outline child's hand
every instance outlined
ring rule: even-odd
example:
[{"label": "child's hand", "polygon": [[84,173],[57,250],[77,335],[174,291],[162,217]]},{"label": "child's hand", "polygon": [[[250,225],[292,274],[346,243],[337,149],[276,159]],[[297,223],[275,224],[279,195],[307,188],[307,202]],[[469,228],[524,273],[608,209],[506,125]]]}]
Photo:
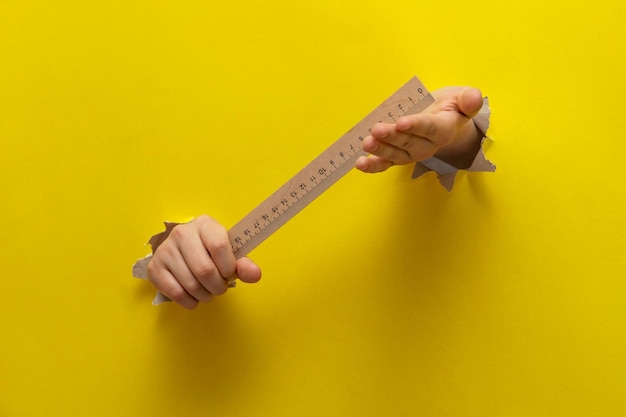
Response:
[{"label": "child's hand", "polygon": [[413,163],[434,156],[458,168],[468,168],[479,150],[483,135],[476,127],[471,118],[475,116],[481,108],[483,101],[481,92],[477,89],[468,87],[446,87],[432,93],[436,101],[421,113],[399,118],[395,124],[379,123],[373,127],[371,135],[364,139],[362,147],[364,151],[370,153],[369,157],[360,157],[356,162],[356,168],[362,171],[372,173],[384,171],[392,166]]},{"label": "child's hand", "polygon": [[237,278],[244,282],[251,283],[257,282],[261,277],[261,272],[258,266],[248,258],[235,259],[229,240],[226,229],[215,220],[205,215],[185,224],[177,225],[155,251],[147,267],[148,277],[151,283],[164,295],[186,308],[193,309],[200,302],[208,302],[216,296],[226,292],[230,283]]}]

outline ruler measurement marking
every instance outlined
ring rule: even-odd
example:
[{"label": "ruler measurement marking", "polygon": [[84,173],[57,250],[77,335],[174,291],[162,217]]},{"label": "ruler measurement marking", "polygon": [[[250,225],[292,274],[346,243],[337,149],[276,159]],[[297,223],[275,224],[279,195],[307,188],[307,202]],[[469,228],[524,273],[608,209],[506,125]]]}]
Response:
[{"label": "ruler measurement marking", "polygon": [[393,123],[403,115],[420,112],[434,101],[432,97],[418,79],[414,77],[378,107],[330,146],[229,230],[229,237],[236,259],[245,256],[263,241],[352,169],[357,158],[366,154],[361,147],[364,137],[371,133],[374,123],[387,121]]}]

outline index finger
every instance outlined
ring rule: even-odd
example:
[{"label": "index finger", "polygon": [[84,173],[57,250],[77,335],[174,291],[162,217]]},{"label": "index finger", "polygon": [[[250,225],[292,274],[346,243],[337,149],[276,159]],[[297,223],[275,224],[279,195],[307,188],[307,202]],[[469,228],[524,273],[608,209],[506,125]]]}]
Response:
[{"label": "index finger", "polygon": [[[455,131],[462,122],[461,120],[457,120],[448,113],[440,113],[436,114],[428,113],[422,113],[414,115],[400,117],[396,123],[396,130],[403,132],[408,133],[425,138],[438,145],[444,145],[453,139]],[[465,116],[458,115],[456,117],[465,119]]]}]

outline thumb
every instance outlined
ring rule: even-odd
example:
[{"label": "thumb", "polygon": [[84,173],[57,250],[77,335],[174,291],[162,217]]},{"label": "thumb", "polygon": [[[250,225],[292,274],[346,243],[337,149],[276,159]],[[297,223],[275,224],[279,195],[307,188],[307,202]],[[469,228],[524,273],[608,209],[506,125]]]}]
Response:
[{"label": "thumb", "polygon": [[259,281],[261,277],[261,270],[250,258],[244,257],[237,260],[236,267],[236,274],[238,278],[242,281],[246,283],[255,283]]},{"label": "thumb", "polygon": [[479,89],[467,87],[457,94],[457,101],[459,109],[465,115],[470,118],[474,117],[480,110],[482,108],[483,100],[481,91]]}]

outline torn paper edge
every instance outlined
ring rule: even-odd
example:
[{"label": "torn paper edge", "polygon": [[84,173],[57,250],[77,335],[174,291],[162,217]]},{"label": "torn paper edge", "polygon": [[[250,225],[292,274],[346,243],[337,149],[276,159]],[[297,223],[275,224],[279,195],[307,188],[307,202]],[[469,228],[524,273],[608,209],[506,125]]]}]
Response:
[{"label": "torn paper edge", "polygon": [[[483,136],[481,140],[480,147],[471,165],[465,170],[469,172],[494,172],[496,168],[495,164],[485,158],[483,146],[486,140],[492,140],[487,135],[487,131],[489,127],[491,111],[488,97],[483,98],[483,106],[477,115],[472,119],[478,129],[482,132]],[[428,172],[433,171],[437,173],[440,184],[448,191],[452,190],[459,169],[435,157],[432,157],[416,163],[411,179],[416,179]]]}]

